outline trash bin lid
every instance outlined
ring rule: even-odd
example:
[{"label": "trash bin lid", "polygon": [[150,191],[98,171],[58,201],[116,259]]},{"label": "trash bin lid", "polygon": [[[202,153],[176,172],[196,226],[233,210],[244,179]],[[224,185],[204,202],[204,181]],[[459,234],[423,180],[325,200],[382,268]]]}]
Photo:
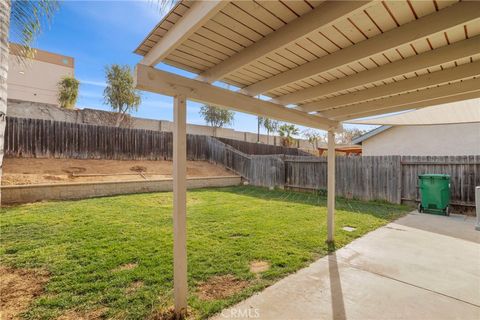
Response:
[{"label": "trash bin lid", "polygon": [[421,179],[428,179],[426,178],[435,179],[450,179],[450,175],[446,174],[422,174],[418,176]]}]

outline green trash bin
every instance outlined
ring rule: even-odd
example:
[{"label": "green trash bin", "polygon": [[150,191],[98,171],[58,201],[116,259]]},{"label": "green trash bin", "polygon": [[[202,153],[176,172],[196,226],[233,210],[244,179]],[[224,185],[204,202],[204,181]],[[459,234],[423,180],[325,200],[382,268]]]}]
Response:
[{"label": "green trash bin", "polygon": [[445,174],[424,174],[419,176],[419,187],[421,199],[420,203],[418,206],[418,211],[422,212],[445,215],[450,215],[450,199],[451,195],[450,184],[450,176]]}]

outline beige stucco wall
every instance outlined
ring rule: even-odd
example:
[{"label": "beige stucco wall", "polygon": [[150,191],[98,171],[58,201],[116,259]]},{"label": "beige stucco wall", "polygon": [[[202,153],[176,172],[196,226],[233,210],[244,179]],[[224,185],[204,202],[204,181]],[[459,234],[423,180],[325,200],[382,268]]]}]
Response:
[{"label": "beige stucco wall", "polygon": [[15,54],[9,54],[9,69],[7,81],[7,93],[9,99],[13,99],[58,105],[57,98],[57,84],[65,75],[74,76],[74,69],[73,58],[38,50],[33,59],[28,59],[20,60]]},{"label": "beige stucco wall", "polygon": [[428,156],[447,155],[480,155],[480,123],[474,123],[472,124],[436,125],[426,126],[397,126],[386,130],[362,142],[363,156],[396,155]]}]

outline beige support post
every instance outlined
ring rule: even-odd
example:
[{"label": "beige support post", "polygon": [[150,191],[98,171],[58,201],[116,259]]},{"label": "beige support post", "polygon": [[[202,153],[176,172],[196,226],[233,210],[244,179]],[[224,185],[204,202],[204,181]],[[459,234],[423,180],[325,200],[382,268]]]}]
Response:
[{"label": "beige support post", "polygon": [[176,317],[180,318],[184,316],[187,310],[187,259],[186,236],[186,96],[179,95],[174,98],[174,107],[173,154],[173,236],[174,244],[173,248],[174,252],[174,305]]},{"label": "beige support post", "polygon": [[327,163],[328,167],[327,192],[327,211],[328,209],[327,224],[328,233],[327,242],[334,242],[334,223],[335,201],[335,132],[332,130],[328,130],[328,148]]}]

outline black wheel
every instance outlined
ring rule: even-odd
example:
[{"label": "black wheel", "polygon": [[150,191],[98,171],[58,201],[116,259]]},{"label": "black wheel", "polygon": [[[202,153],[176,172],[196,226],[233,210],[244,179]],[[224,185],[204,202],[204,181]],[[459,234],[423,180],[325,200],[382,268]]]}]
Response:
[{"label": "black wheel", "polygon": [[417,207],[418,212],[421,213],[423,212],[423,209],[420,202]]}]

